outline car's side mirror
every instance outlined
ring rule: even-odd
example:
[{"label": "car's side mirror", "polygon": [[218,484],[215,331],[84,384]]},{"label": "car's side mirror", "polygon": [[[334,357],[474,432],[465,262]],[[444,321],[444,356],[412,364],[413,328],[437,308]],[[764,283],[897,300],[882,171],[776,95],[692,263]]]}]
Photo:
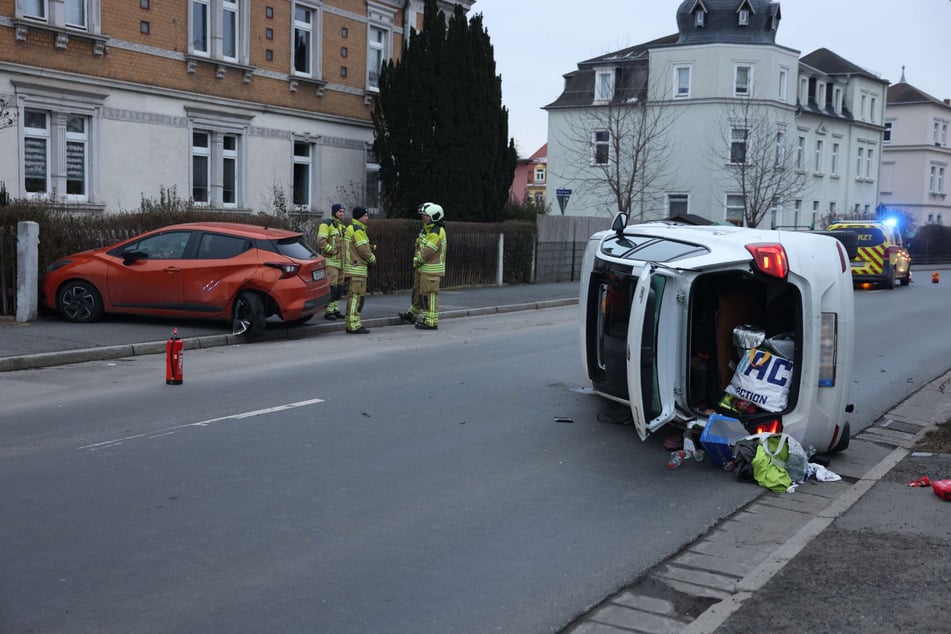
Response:
[{"label": "car's side mirror", "polygon": [[129,265],[135,261],[148,259],[148,255],[144,252],[140,251],[130,251],[123,254],[123,265]]},{"label": "car's side mirror", "polygon": [[612,230],[616,232],[620,236],[622,235],[623,231],[627,225],[628,218],[627,214],[623,212],[619,212],[615,217],[612,224]]}]

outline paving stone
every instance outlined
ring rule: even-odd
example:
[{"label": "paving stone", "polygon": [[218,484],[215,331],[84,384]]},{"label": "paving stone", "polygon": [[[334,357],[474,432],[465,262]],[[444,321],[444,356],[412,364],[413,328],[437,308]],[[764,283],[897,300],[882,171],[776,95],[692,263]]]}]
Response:
[{"label": "paving stone", "polygon": [[655,577],[660,581],[677,591],[691,596],[723,600],[730,597],[733,593],[724,589],[714,588],[707,586],[699,585],[674,579]]},{"label": "paving stone", "polygon": [[707,554],[691,551],[687,551],[676,556],[672,563],[687,568],[704,570],[731,577],[736,580],[740,579],[757,566],[759,557],[742,557],[736,558],[722,557],[715,554]]},{"label": "paving stone", "polygon": [[685,627],[686,623],[666,617],[642,611],[611,604],[607,604],[594,612],[590,618],[597,622],[634,631],[652,634],[673,633],[679,632]]},{"label": "paving stone", "polygon": [[666,580],[674,580],[711,588],[720,589],[731,592],[738,578],[711,571],[695,570],[671,564],[666,564],[659,568],[652,576]]},{"label": "paving stone", "polygon": [[626,591],[610,600],[612,602],[629,608],[636,609],[663,615],[674,615],[675,611],[674,604],[667,600],[651,597],[636,594],[630,591]]}]

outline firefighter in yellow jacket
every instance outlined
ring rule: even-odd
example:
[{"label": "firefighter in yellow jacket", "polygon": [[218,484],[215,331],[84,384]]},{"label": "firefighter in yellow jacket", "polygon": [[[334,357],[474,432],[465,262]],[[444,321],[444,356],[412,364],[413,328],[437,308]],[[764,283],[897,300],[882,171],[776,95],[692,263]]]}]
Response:
[{"label": "firefighter in yellow jacket", "polygon": [[445,212],[440,205],[433,203],[424,203],[417,209],[423,221],[423,226],[417,238],[413,263],[415,269],[413,294],[410,309],[398,315],[404,322],[414,323],[416,328],[424,330],[436,330],[438,326],[438,297],[441,280],[445,275],[447,240],[444,224]]},{"label": "firefighter in yellow jacket", "polygon": [[344,315],[340,313],[339,305],[345,280],[342,271],[343,263],[342,259],[344,248],[344,234],[347,228],[343,223],[346,208],[340,202],[332,205],[331,217],[321,222],[318,230],[317,241],[318,252],[325,258],[326,271],[331,293],[331,298],[325,309],[325,319],[330,320],[342,319]]},{"label": "firefighter in yellow jacket", "polygon": [[347,300],[347,310],[345,320],[347,334],[366,334],[371,332],[361,324],[360,313],[362,309],[367,287],[368,265],[375,265],[376,259],[374,252],[375,246],[371,245],[368,236],[366,223],[369,217],[367,210],[362,207],[353,207],[351,224],[346,229],[344,242],[345,246],[344,275],[349,279],[349,292]]}]

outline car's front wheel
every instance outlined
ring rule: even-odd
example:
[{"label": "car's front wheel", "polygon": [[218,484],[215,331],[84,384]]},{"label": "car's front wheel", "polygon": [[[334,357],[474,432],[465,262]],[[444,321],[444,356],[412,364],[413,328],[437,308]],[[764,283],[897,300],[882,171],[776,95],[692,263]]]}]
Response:
[{"label": "car's front wheel", "polygon": [[233,335],[245,335],[251,338],[262,335],[266,327],[263,303],[259,295],[249,291],[241,292],[235,301],[233,315]]},{"label": "car's front wheel", "polygon": [[56,305],[59,312],[67,321],[79,323],[87,323],[99,320],[104,312],[103,301],[98,291],[91,283],[81,280],[71,280],[61,285],[57,292],[56,299]]},{"label": "car's front wheel", "polygon": [[906,275],[902,278],[900,282],[901,286],[908,286],[911,281],[911,273],[910,266],[906,272]]}]

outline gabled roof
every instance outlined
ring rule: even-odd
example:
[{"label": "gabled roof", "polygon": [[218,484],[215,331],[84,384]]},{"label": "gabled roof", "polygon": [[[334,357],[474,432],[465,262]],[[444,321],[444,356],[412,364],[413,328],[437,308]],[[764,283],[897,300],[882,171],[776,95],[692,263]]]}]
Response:
[{"label": "gabled roof", "polygon": [[882,83],[889,83],[877,75],[849,61],[828,49],[824,48],[820,48],[804,56],[799,61],[810,66],[831,76],[838,75],[860,75]]},{"label": "gabled roof", "polygon": [[921,90],[905,82],[901,82],[889,86],[887,90],[887,105],[934,104],[942,106],[951,109],[951,106]]}]

